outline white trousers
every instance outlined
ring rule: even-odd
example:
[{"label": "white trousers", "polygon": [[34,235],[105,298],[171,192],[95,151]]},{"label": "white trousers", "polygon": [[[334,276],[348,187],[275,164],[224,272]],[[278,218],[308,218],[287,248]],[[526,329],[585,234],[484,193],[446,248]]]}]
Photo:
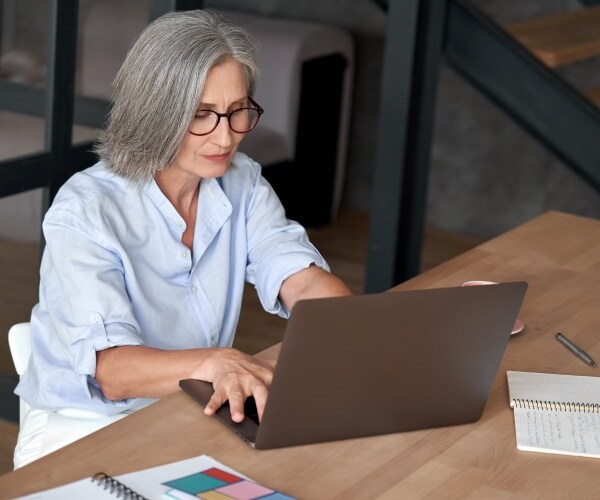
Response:
[{"label": "white trousers", "polygon": [[68,409],[57,412],[52,412],[26,407],[21,419],[21,423],[17,442],[14,453],[14,469],[21,467],[104,427],[123,418],[133,412],[131,410],[111,416],[105,416],[84,410]]}]

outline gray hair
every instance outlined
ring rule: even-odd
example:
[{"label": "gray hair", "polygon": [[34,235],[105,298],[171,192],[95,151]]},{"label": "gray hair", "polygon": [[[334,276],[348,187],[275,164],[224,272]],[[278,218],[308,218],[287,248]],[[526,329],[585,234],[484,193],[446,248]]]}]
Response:
[{"label": "gray hair", "polygon": [[185,137],[198,105],[208,72],[213,67],[231,58],[242,64],[247,76],[248,95],[252,96],[259,70],[256,43],[245,30],[227,21],[217,13],[203,10],[167,13],[146,27],[130,50],[114,81],[113,88],[113,102],[106,128],[100,135],[95,150],[110,170],[140,185],[150,180],[156,172],[168,168],[173,162]]}]

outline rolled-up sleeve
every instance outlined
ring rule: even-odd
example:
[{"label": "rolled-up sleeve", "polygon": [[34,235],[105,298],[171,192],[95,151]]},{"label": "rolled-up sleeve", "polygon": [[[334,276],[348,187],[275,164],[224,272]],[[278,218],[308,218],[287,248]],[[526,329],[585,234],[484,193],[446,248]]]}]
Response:
[{"label": "rolled-up sleeve", "polygon": [[122,264],[117,251],[109,247],[94,231],[94,227],[84,215],[66,210],[55,210],[46,217],[43,227],[47,243],[44,258],[52,261],[41,265],[44,297],[50,319],[68,356],[68,362],[91,398],[101,398],[103,402],[111,403],[102,396],[94,380],[96,369],[96,352],[115,346],[142,344],[139,326],[134,316],[128,295]]},{"label": "rolled-up sleeve", "polygon": [[253,192],[247,210],[248,260],[246,280],[255,285],[261,304],[266,311],[284,317],[289,317],[289,311],[279,299],[279,294],[283,281],[292,275],[314,264],[328,271],[329,267],[324,258],[310,242],[304,228],[296,222],[286,219],[283,206],[268,182],[259,174],[255,179]]}]

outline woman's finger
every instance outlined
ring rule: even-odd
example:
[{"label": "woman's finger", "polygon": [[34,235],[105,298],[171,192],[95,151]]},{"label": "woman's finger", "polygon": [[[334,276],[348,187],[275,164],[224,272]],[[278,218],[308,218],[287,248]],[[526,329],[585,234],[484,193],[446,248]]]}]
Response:
[{"label": "woman's finger", "polygon": [[227,400],[227,396],[222,391],[216,390],[215,391],[206,405],[204,411],[205,414],[210,416],[217,412],[217,411]]},{"label": "woman's finger", "polygon": [[244,404],[245,398],[243,393],[238,390],[240,389],[233,389],[228,395],[231,417],[233,421],[238,423],[242,422],[245,416],[244,411]]},{"label": "woman's finger", "polygon": [[253,395],[255,400],[259,421],[260,423],[262,420],[263,414],[267,399],[268,395],[268,387],[262,384],[257,384],[254,388],[252,395]]}]

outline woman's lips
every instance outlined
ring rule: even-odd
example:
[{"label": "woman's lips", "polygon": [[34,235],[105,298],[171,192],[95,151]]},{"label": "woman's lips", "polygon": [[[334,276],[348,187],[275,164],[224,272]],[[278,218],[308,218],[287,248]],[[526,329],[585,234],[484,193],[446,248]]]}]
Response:
[{"label": "woman's lips", "polygon": [[219,163],[223,162],[227,160],[229,156],[229,153],[223,153],[225,154],[213,155],[204,155],[204,156],[207,160],[212,162]]}]

